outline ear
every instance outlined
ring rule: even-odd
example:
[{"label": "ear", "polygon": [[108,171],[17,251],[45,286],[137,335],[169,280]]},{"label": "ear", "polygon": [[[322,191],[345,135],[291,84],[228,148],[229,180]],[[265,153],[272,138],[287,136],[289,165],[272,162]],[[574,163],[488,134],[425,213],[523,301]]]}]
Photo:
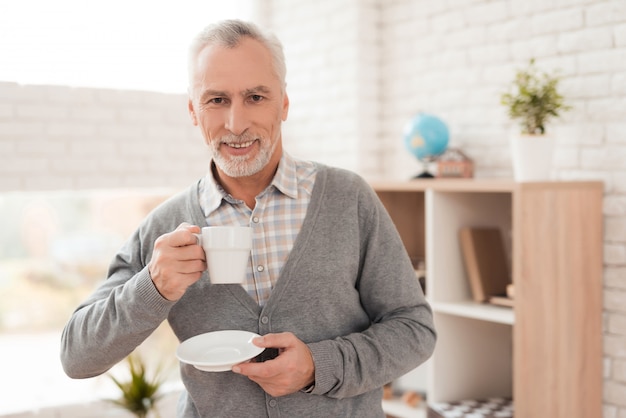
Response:
[{"label": "ear", "polygon": [[289,107],[289,99],[287,94],[286,92],[284,93],[282,109],[282,113],[281,117],[282,121],[286,121],[287,119]]},{"label": "ear", "polygon": [[196,114],[194,109],[193,102],[191,98],[189,98],[188,103],[188,109],[193,125],[196,126],[198,125],[198,122]]}]

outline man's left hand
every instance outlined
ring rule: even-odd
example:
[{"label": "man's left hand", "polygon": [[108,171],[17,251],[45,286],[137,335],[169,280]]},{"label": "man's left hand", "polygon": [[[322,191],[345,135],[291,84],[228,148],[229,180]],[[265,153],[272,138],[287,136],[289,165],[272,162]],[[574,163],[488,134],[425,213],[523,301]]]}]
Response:
[{"label": "man's left hand", "polygon": [[249,362],[233,366],[232,371],[247,377],[261,386],[265,392],[274,397],[284,396],[298,391],[314,382],[315,376],[315,367],[311,353],[306,344],[300,340],[293,334],[289,332],[269,334],[253,339],[253,343],[260,347],[278,349],[278,356],[274,359],[259,363]]}]

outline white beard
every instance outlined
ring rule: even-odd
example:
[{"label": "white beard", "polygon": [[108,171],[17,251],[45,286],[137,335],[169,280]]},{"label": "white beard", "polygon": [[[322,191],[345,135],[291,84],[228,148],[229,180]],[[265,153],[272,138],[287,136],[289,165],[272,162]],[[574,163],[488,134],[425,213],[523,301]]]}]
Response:
[{"label": "white beard", "polygon": [[[270,146],[264,138],[258,138],[246,133],[240,136],[231,134],[223,136],[217,140],[212,141],[210,146],[215,164],[228,176],[234,178],[251,176],[260,172],[269,162],[277,146],[278,141],[274,141]],[[257,139],[260,145],[258,156],[254,160],[250,160],[248,156],[233,156],[225,157],[219,150],[219,146],[227,146],[222,143],[244,143]]]}]

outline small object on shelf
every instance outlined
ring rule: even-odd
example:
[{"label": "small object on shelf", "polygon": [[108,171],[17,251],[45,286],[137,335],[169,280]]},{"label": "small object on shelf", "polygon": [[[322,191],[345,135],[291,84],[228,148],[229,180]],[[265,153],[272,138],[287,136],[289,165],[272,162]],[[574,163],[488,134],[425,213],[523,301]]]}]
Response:
[{"label": "small object on shelf", "polygon": [[458,148],[448,148],[437,160],[437,177],[442,178],[472,178],[474,171],[474,161]]},{"label": "small object on shelf", "polygon": [[509,307],[514,307],[514,303],[513,299],[507,296],[491,296],[489,299],[489,303],[495,305]]},{"label": "small object on shelf", "polygon": [[417,159],[423,163],[423,172],[413,177],[423,179],[435,177],[427,171],[429,163],[434,161],[446,150],[449,139],[449,131],[446,123],[437,116],[423,112],[418,112],[405,126],[403,136],[406,149],[414,155]]},{"label": "small object on shelf", "polygon": [[393,394],[393,385],[390,383],[383,385],[383,398],[384,400],[388,400],[393,399],[394,395]]},{"label": "small object on shelf", "polygon": [[489,301],[491,304],[510,307],[514,307],[513,297],[514,299],[514,288],[513,284],[508,284],[506,288],[506,296],[492,296]]},{"label": "small object on shelf", "polygon": [[471,227],[462,227],[459,234],[461,247],[467,275],[471,289],[473,298],[477,303],[489,302],[492,296],[505,296],[507,286],[509,282],[509,274],[502,237],[498,228],[484,227],[479,228]]},{"label": "small object on shelf", "polygon": [[402,394],[402,401],[407,405],[413,408],[417,408],[421,403],[423,400],[423,398],[421,394],[417,392],[413,391],[407,391]]},{"label": "small object on shelf", "polygon": [[394,383],[389,383],[383,387],[383,396],[382,405],[386,418],[426,418],[426,412],[427,404],[425,401],[426,397],[425,393],[412,390],[394,390]]},{"label": "small object on shelf", "polygon": [[446,418],[450,417],[461,418],[469,417],[494,418],[514,418],[514,411],[513,400],[510,398],[488,398],[490,399],[472,400],[466,400],[451,402],[441,402],[429,406],[428,411],[428,418]]},{"label": "small object on shelf", "polygon": [[501,104],[504,105],[510,118],[520,122],[520,129],[512,131],[511,139],[511,146],[514,178],[518,181],[529,181],[546,180],[550,178],[556,141],[554,136],[546,134],[546,127],[549,120],[560,117],[561,113],[571,109],[559,91],[559,83],[561,79],[560,74],[550,74],[539,70],[536,66],[533,58],[526,69],[517,71],[510,89],[501,95]]},{"label": "small object on shelf", "polygon": [[507,292],[506,292],[508,297],[510,298],[514,298],[514,285],[512,283],[507,285]]}]

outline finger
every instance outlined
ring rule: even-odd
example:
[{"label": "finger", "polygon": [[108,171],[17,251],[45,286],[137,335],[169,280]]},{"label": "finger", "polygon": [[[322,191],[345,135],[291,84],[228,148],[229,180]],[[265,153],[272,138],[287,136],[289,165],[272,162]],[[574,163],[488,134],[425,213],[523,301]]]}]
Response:
[{"label": "finger", "polygon": [[181,246],[174,249],[175,252],[174,255],[177,261],[182,262],[197,261],[196,260],[200,261],[204,263],[206,258],[204,251],[199,245],[188,245],[184,246]]},{"label": "finger", "polygon": [[[205,254],[203,248],[197,245],[183,244],[186,242],[186,238],[181,235],[185,233],[185,231],[175,231],[164,235],[160,237],[155,241],[153,259],[157,260],[161,263],[169,263],[182,261],[197,260],[205,261]],[[174,235],[179,233],[179,236]],[[191,235],[194,238],[195,240],[195,236]]]},{"label": "finger", "polygon": [[200,233],[201,230],[199,226],[183,223],[175,230],[168,235],[168,245],[175,247],[181,247],[191,245],[197,245],[198,241],[195,233]]},{"label": "finger", "polygon": [[206,263],[202,260],[192,259],[190,260],[182,261],[177,263],[175,267],[175,274],[191,275],[202,274],[206,269]]},{"label": "finger", "polygon": [[290,347],[294,345],[296,340],[295,336],[289,332],[279,333],[267,334],[263,336],[254,338],[252,341],[256,346],[264,348],[286,348]]},{"label": "finger", "polygon": [[260,363],[254,363],[240,364],[233,367],[232,371],[245,376],[252,381],[258,384],[264,391],[272,396],[281,396],[298,391],[313,379],[309,375],[305,375],[298,370],[295,366],[296,359],[286,360],[284,356],[280,356],[275,359]]},{"label": "finger", "polygon": [[276,360],[269,360],[264,362],[259,363],[253,362],[246,362],[240,363],[232,367],[232,371],[239,374],[249,377],[253,380],[261,378],[263,379],[267,379],[277,375],[279,373],[277,369],[272,362]]}]

